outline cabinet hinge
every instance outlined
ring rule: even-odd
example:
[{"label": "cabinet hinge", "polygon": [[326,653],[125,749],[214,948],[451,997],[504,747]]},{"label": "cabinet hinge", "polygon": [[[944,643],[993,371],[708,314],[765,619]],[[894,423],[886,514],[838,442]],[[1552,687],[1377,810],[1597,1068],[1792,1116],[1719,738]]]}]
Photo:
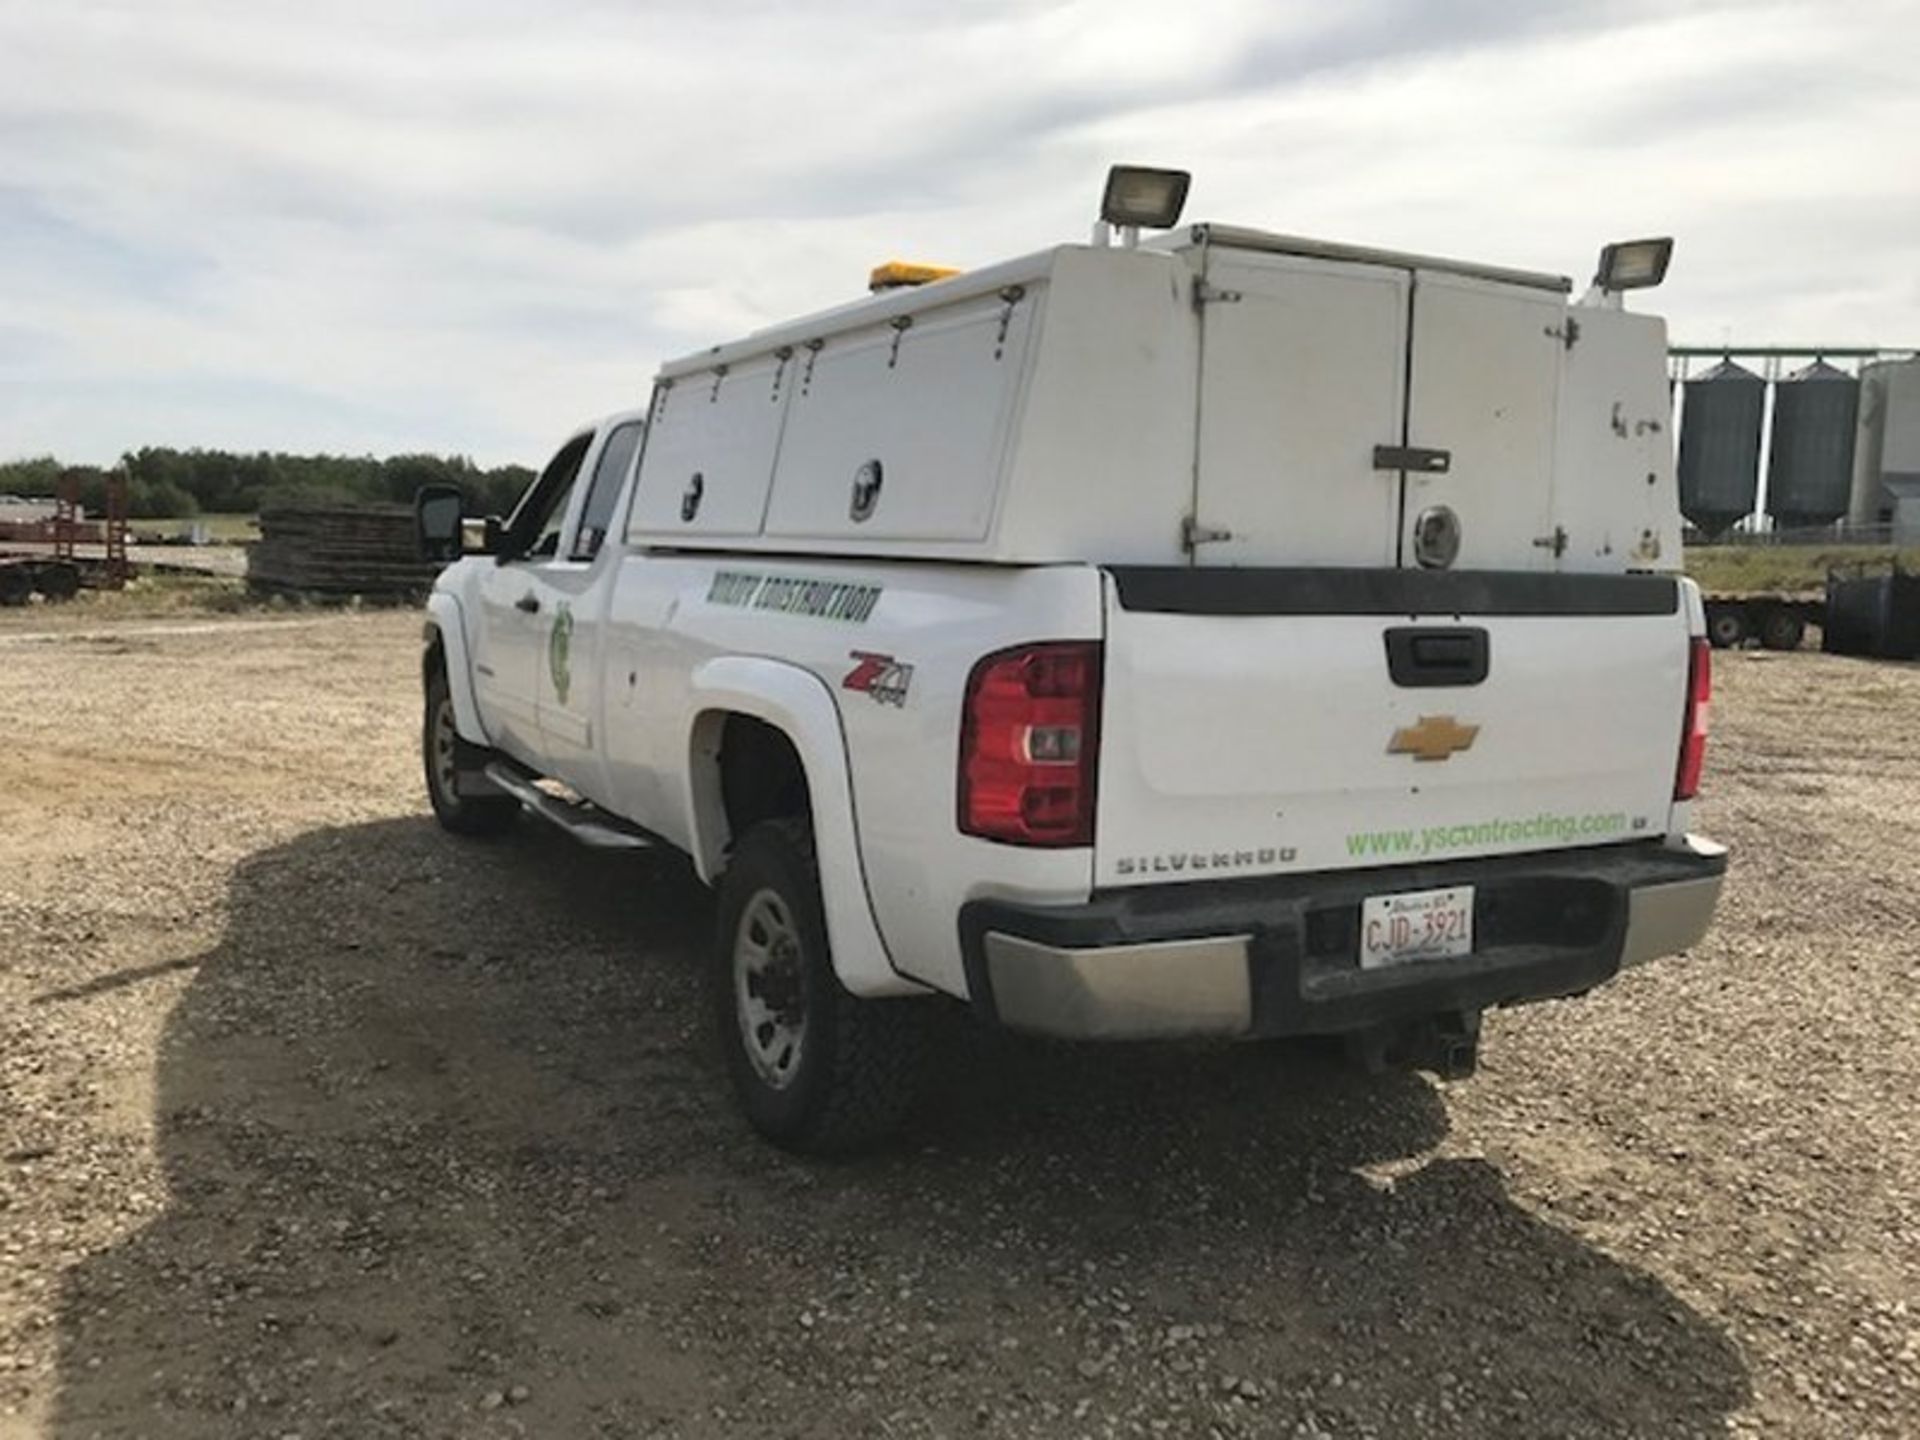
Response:
[{"label": "cabinet hinge", "polygon": [[1232,540],[1232,532],[1205,526],[1199,523],[1194,516],[1188,515],[1181,520],[1181,543],[1183,551],[1190,554],[1203,544],[1219,543]]},{"label": "cabinet hinge", "polygon": [[1238,303],[1243,299],[1242,291],[1222,289],[1213,285],[1205,279],[1197,279],[1194,284],[1192,295],[1193,307],[1198,310],[1209,304],[1225,304]]}]

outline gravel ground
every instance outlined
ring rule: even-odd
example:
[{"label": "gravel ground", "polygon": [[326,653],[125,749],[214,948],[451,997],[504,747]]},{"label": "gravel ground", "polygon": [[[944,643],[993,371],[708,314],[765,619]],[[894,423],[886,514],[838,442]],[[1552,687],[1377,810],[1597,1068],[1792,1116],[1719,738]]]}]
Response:
[{"label": "gravel ground", "polygon": [[1697,952],[1628,977],[1589,1000],[1492,1016],[1479,1078],[1458,1085],[1358,1076],[1310,1050],[1081,1050],[1012,1043],[957,1022],[939,1037],[941,1079],[902,1146],[856,1164],[803,1164],[760,1145],[735,1118],[700,1023],[706,896],[675,863],[587,854],[529,824],[490,847],[443,837],[424,812],[414,760],[417,618],[376,614],[196,626],[0,621],[0,1359],[0,1437],[724,1436],[1910,1436],[1920,1432],[1920,1041],[1916,1041],[1920,670],[1813,655],[1723,657],[1703,827],[1738,849],[1721,926]]}]

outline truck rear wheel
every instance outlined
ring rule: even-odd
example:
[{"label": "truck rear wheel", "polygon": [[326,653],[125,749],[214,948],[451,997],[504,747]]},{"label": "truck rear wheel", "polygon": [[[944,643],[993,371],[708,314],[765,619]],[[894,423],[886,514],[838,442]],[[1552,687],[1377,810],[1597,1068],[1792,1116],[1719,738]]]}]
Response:
[{"label": "truck rear wheel", "polygon": [[435,667],[427,680],[423,729],[423,757],[429,801],[440,824],[452,833],[475,836],[499,835],[513,824],[521,807],[518,800],[502,795],[461,795],[458,774],[482,768],[491,753],[458,736],[450,690],[444,667]]},{"label": "truck rear wheel", "polygon": [[805,1153],[842,1153],[872,1145],[898,1130],[915,1098],[920,1060],[920,1006],[909,1000],[861,1000],[845,992],[834,973],[827,941],[811,827],[803,818],[781,818],[756,824],[740,841],[719,890],[713,995],[717,1028],[736,1095],[753,1126],[779,1146]]}]

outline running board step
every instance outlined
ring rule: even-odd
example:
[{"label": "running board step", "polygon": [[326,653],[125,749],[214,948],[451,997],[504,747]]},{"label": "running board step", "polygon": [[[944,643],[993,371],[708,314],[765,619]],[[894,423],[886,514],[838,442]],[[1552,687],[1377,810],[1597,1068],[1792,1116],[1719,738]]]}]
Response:
[{"label": "running board step", "polygon": [[655,840],[639,828],[584,801],[570,801],[543,788],[533,773],[507,761],[494,761],[485,767],[485,776],[498,788],[524,804],[529,810],[584,844],[598,849],[643,850],[655,848]]}]

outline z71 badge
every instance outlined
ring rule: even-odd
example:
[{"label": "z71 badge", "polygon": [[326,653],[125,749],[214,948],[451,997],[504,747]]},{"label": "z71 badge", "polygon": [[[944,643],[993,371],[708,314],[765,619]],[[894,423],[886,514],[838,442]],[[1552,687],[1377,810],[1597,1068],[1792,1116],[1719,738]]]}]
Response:
[{"label": "z71 badge", "polygon": [[843,688],[867,694],[877,703],[903,707],[911,684],[913,666],[899,662],[891,655],[854,651],[849,655],[859,663],[843,680]]}]

